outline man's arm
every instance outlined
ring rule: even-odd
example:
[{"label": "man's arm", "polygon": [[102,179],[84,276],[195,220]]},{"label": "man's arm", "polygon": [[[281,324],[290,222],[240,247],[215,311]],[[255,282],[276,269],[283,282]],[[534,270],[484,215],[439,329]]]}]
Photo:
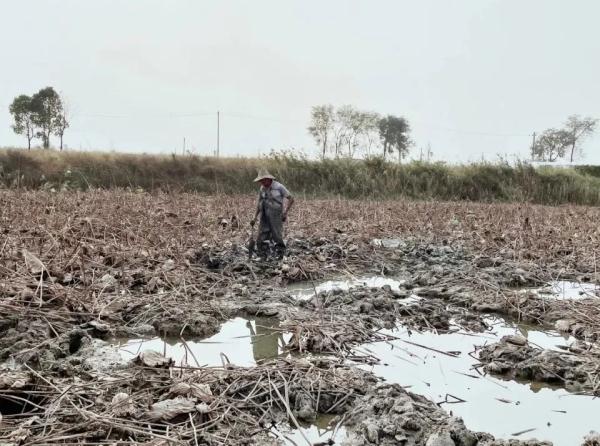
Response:
[{"label": "man's arm", "polygon": [[257,203],[256,211],[254,217],[250,222],[251,226],[254,226],[260,214],[261,210],[261,197],[259,193],[259,197]]},{"label": "man's arm", "polygon": [[282,193],[284,199],[287,199],[287,206],[284,210],[282,214],[282,221],[286,221],[288,213],[292,206],[294,202],[294,198],[293,197],[286,187],[282,184],[280,184],[281,193]]},{"label": "man's arm", "polygon": [[255,221],[257,219],[260,213],[260,204],[258,204],[256,210],[254,218]]},{"label": "man's arm", "polygon": [[293,205],[295,200],[293,196],[289,195],[287,198],[287,206],[283,213],[282,218],[283,222],[287,220],[287,216],[289,211]]}]

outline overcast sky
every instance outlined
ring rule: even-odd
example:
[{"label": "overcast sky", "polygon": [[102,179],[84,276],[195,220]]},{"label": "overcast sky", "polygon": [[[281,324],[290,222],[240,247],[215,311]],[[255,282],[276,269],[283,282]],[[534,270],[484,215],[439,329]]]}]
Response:
[{"label": "overcast sky", "polygon": [[[221,151],[228,155],[255,155],[275,149],[297,148],[312,152],[315,145],[306,131],[312,104],[351,104],[362,109],[405,116],[410,121],[418,148],[430,144],[436,160],[461,161],[497,158],[498,154],[527,158],[532,132],[561,124],[570,113],[600,117],[600,0],[436,0],[388,1],[312,0],[292,1],[270,0],[207,1],[193,0],[0,0],[0,146],[25,145],[24,138],[12,133],[8,107],[15,96],[51,85],[66,97],[73,122],[64,139],[70,148],[166,153],[181,148],[183,139],[200,154],[211,154],[216,144],[216,111],[221,110]],[[585,144],[587,162],[600,162],[600,135]]]}]

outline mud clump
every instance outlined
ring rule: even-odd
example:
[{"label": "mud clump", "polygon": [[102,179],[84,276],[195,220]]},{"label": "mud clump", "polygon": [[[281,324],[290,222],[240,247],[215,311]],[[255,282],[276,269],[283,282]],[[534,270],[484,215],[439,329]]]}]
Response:
[{"label": "mud clump", "polygon": [[156,331],[164,336],[184,336],[194,338],[206,337],[216,333],[220,324],[218,320],[213,316],[197,312],[190,312],[180,308],[176,308],[166,317],[155,320],[152,324]]},{"label": "mud clump", "polygon": [[395,384],[380,384],[365,396],[356,402],[347,423],[348,428],[354,435],[354,439],[342,441],[343,446],[369,446],[373,445],[390,446],[394,445],[433,446],[551,446],[549,442],[528,441],[524,442],[513,440],[506,442],[496,440],[488,434],[469,431],[460,418],[448,416],[446,412],[428,399],[409,392]]},{"label": "mud clump", "polygon": [[374,330],[372,325],[366,318],[347,316],[337,317],[333,315],[328,315],[323,319],[315,320],[314,315],[293,312],[281,324],[282,329],[293,334],[285,347],[289,350],[304,353],[334,354],[368,362],[372,362],[377,359],[355,354],[353,349],[361,344],[388,339],[389,337]]},{"label": "mud clump", "polygon": [[337,288],[319,293],[308,300],[303,300],[299,301],[298,306],[313,312],[336,309],[341,310],[350,314],[359,314],[367,317],[372,317],[377,326],[390,328],[395,325],[398,310],[402,304],[397,300],[405,298],[403,294],[382,288],[371,288],[360,286],[349,290],[344,290]]},{"label": "mud clump", "polygon": [[418,330],[433,330],[444,332],[450,330],[452,325],[459,325],[467,329],[478,332],[482,331],[488,328],[481,315],[466,310],[468,298],[461,294],[463,287],[439,288],[413,288],[412,282],[398,284],[398,288],[391,288],[388,284],[381,287],[370,287],[360,286],[344,290],[338,288],[321,292],[307,300],[298,301],[298,307],[314,312],[330,312],[337,315],[344,314],[348,318],[360,318],[370,329],[393,328],[398,324]]},{"label": "mud clump", "polygon": [[505,336],[500,342],[483,347],[478,358],[485,364],[484,370],[492,374],[505,375],[526,380],[564,385],[569,390],[579,392],[588,392],[595,395],[600,395],[594,377],[600,365],[600,350],[596,347],[581,343],[574,344],[566,351],[559,351],[542,349],[530,346],[523,337]]},{"label": "mud clump", "polygon": [[84,338],[80,349],[74,354],[70,355],[59,361],[53,362],[51,370],[58,373],[63,376],[77,376],[82,374],[86,374],[91,376],[100,374],[105,375],[109,375],[116,372],[117,370],[126,368],[128,364],[126,360],[108,342],[92,338]]}]

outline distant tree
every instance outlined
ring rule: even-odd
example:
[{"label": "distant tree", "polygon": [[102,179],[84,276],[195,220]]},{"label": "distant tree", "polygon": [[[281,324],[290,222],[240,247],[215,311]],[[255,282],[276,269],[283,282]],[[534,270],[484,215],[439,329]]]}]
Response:
[{"label": "distant tree", "polygon": [[28,150],[31,150],[31,142],[36,135],[37,129],[35,121],[35,113],[32,104],[32,97],[25,95],[20,95],[14,99],[9,108],[10,113],[13,117],[14,123],[12,127],[15,133],[26,136],[28,143]]},{"label": "distant tree", "polygon": [[55,127],[54,134],[60,138],[60,151],[64,150],[63,149],[63,142],[64,134],[69,125],[68,112],[66,106],[63,101],[62,107],[62,111],[56,116],[55,123]]},{"label": "distant tree", "polygon": [[367,156],[371,156],[371,151],[374,145],[376,145],[379,138],[379,122],[381,118],[379,114],[374,112],[366,112],[364,115],[363,137],[365,141]]},{"label": "distant tree", "polygon": [[308,128],[309,133],[315,138],[315,140],[321,149],[321,156],[323,160],[326,156],[328,146],[330,139],[330,134],[333,130],[334,126],[334,109],[332,105],[321,105],[312,107],[311,116],[311,124]]},{"label": "distant tree", "polygon": [[[433,153],[431,149],[431,144],[432,143],[428,142],[426,147],[420,147],[419,152],[419,161],[422,162],[424,161],[428,162],[432,159],[433,155]],[[483,162],[483,157],[482,160]]]},{"label": "distant tree", "polygon": [[564,130],[569,134],[571,139],[570,144],[570,162],[574,162],[574,156],[577,144],[579,143],[588,136],[592,134],[595,130],[598,120],[590,117],[581,118],[577,115],[573,115],[568,117]]},{"label": "distant tree", "polygon": [[379,120],[379,132],[380,138],[383,148],[383,158],[385,159],[386,154],[396,151],[398,152],[398,157],[399,163],[408,154],[409,148],[412,143],[409,136],[410,128],[408,121],[402,117],[398,117],[391,115],[389,115]]},{"label": "distant tree", "polygon": [[371,149],[381,141],[385,157],[387,153],[398,152],[399,162],[408,152],[408,148],[412,143],[409,137],[410,128],[406,119],[390,115],[383,118],[377,113],[361,111],[350,105],[344,105],[336,109],[331,105],[321,105],[312,107],[311,114],[311,121],[308,130],[320,147],[321,157],[325,158],[328,150],[331,150],[336,158],[341,156],[344,151],[349,158],[353,158],[359,150],[366,151],[366,156],[371,156]]},{"label": "distant tree", "polygon": [[555,129],[551,128],[544,131],[537,140],[532,151],[537,160],[553,162],[560,158],[565,156],[567,150],[572,144],[572,137],[571,133],[564,129]]},{"label": "distant tree", "polygon": [[340,124],[344,128],[343,135],[343,139],[348,151],[347,153],[349,158],[353,158],[360,143],[360,138],[364,133],[365,126],[366,122],[365,118],[366,114],[348,105],[347,105],[340,108],[336,114]]},{"label": "distant tree", "polygon": [[32,97],[32,107],[34,111],[34,121],[38,129],[36,136],[42,139],[43,147],[47,150],[50,146],[50,136],[55,133],[60,124],[63,128],[63,134],[65,127],[66,120],[62,123],[63,107],[61,99],[57,92],[51,87],[47,87],[42,89]]},{"label": "distant tree", "polygon": [[349,129],[347,117],[353,107],[349,105],[345,105],[340,107],[335,111],[334,115],[332,135],[333,141],[333,150],[336,158],[340,156],[343,147],[347,142]]}]

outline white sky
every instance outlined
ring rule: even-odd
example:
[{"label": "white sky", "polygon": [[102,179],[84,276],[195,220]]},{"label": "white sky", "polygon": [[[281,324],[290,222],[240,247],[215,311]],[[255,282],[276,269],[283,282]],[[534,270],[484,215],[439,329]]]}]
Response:
[{"label": "white sky", "polygon": [[[209,154],[215,149],[217,109],[221,111],[221,152],[227,155],[255,155],[275,149],[296,148],[314,151],[314,144],[306,131],[311,106],[324,103],[351,104],[362,109],[407,116],[418,146],[430,144],[435,158],[449,161],[492,160],[499,154],[527,156],[532,132],[561,124],[569,114],[600,116],[600,0],[380,0],[370,1],[332,0],[222,0],[0,0],[0,146],[24,145],[25,139],[12,133],[8,107],[14,97],[50,85],[66,96],[73,120],[64,140],[70,148],[166,153],[181,148],[183,139],[200,154]],[[600,135],[585,143],[587,162],[600,162]]]}]

